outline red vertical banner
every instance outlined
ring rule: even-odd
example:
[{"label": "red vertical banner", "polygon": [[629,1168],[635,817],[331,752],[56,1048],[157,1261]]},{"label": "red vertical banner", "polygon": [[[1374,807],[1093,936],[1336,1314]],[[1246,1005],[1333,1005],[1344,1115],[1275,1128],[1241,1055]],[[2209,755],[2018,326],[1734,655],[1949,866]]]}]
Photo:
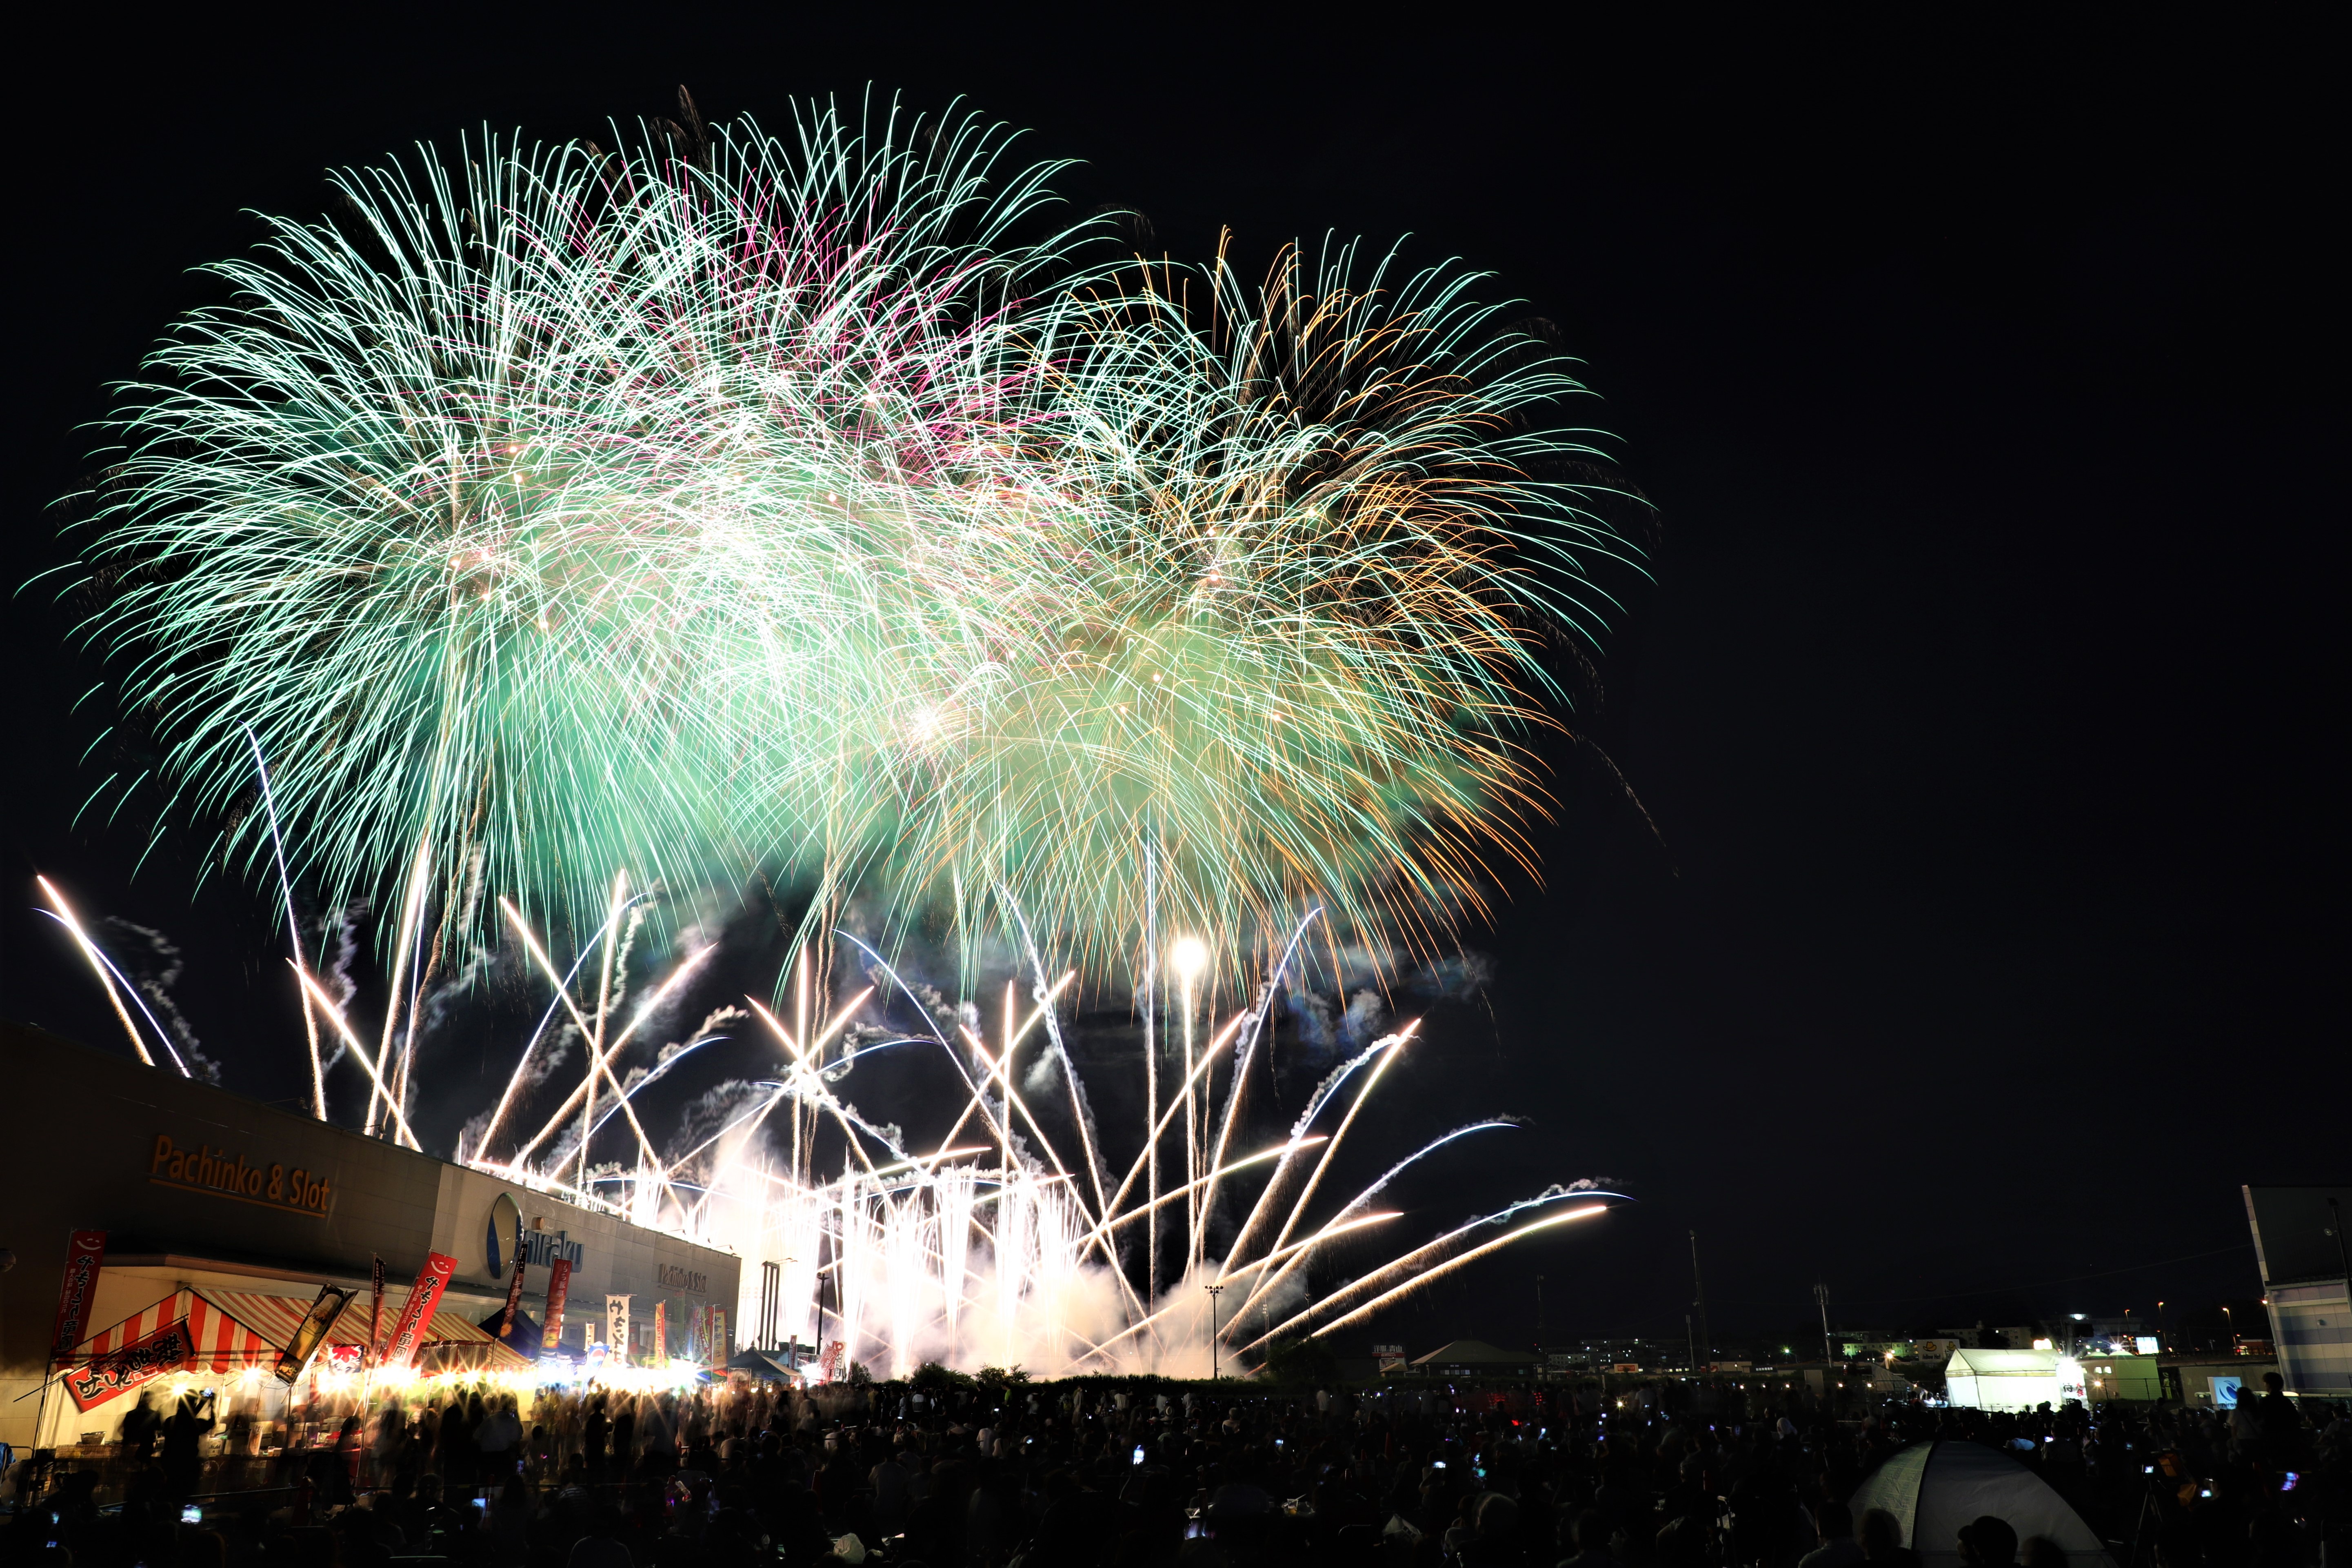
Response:
[{"label": "red vertical banner", "polygon": [[404,1370],[410,1366],[426,1337],[432,1316],[454,1272],[457,1259],[445,1255],[430,1252],[395,1325],[384,1352],[383,1364],[388,1368]]},{"label": "red vertical banner", "polygon": [[380,1356],[383,1342],[383,1317],[386,1279],[385,1268],[381,1255],[373,1255],[372,1273],[373,1300],[366,1357],[372,1363]]},{"label": "red vertical banner", "polygon": [[70,1356],[81,1342],[104,1258],[108,1233],[100,1229],[72,1232],[51,1343],[53,1359]]},{"label": "red vertical banner", "polygon": [[547,1295],[547,1310],[542,1336],[542,1350],[549,1351],[560,1350],[563,1314],[572,1267],[569,1258],[558,1257],[551,1266],[551,1276]]},{"label": "red vertical banner", "polygon": [[667,1363],[667,1351],[666,1312],[666,1302],[656,1300],[654,1310],[654,1326],[653,1365],[665,1368]]}]

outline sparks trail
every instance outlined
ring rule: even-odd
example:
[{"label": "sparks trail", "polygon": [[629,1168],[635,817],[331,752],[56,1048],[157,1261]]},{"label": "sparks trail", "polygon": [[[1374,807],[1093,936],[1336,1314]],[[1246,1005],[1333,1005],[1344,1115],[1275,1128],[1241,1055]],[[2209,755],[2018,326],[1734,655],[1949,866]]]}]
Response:
[{"label": "sparks trail", "polygon": [[[732,1248],[753,1282],[773,1262],[782,1273],[781,1318],[771,1325],[746,1319],[748,1335],[841,1341],[842,1363],[869,1362],[902,1376],[924,1361],[1020,1365],[1047,1373],[1155,1369],[1183,1374],[1206,1358],[1210,1333],[1201,1283],[1239,1283],[1245,1294],[1216,1333],[1222,1356],[1246,1358],[1287,1331],[1320,1332],[1362,1317],[1440,1274],[1566,1220],[1601,1212],[1590,1203],[1478,1240],[1524,1211],[1573,1197],[1609,1200],[1621,1194],[1557,1188],[1379,1263],[1358,1279],[1268,1331],[1246,1336],[1247,1312],[1321,1253],[1401,1216],[1367,1211],[1371,1200],[1406,1169],[1468,1135],[1515,1124],[1477,1122],[1443,1135],[1391,1165],[1374,1183],[1324,1216],[1313,1205],[1386,1068],[1417,1034],[1418,1019],[1364,1050],[1328,1076],[1286,1138],[1244,1153],[1228,1153],[1241,1126],[1248,1075],[1214,1071],[1255,1047],[1272,979],[1206,1033],[1189,1069],[1135,1131],[1138,1151],[1108,1196],[1066,1161],[1049,1123],[1018,1089],[1020,1053],[1043,1033],[1076,972],[1067,972],[1026,1000],[1008,985],[992,1050],[980,1030],[962,1022],[877,1040],[856,1033],[878,993],[867,984],[827,1006],[808,993],[803,963],[789,1020],[753,997],[742,999],[771,1047],[770,1077],[730,1087],[744,1091],[717,1128],[677,1153],[660,1150],[637,1112],[638,1093],[711,1038],[701,1031],[625,1082],[620,1069],[642,1026],[706,972],[714,943],[679,959],[625,1022],[610,964],[583,980],[591,952],[626,916],[625,879],[616,881],[605,919],[568,967],[510,902],[500,900],[515,942],[587,1047],[576,1079],[551,1109],[534,1093],[542,1025],[528,1040],[459,1163],[539,1191],[705,1244]],[[834,1085],[862,1057],[909,1048],[943,1062],[962,1097],[944,1136],[926,1151],[837,1093]],[[362,1072],[385,1136],[412,1148],[424,1146],[392,1081],[397,1046],[388,1026],[373,1049],[356,1023],[308,969],[296,965],[301,993]],[[1188,1180],[1155,1192],[1142,1182],[1151,1146],[1214,1126]],[[1216,1215],[1210,1195],[1262,1181],[1222,1256],[1208,1240]],[[1148,1289],[1149,1261],[1133,1255],[1147,1227],[1175,1266],[1164,1293]],[[944,1025],[892,966],[865,949],[874,970],[935,1026]],[[544,1120],[526,1139],[499,1136],[519,1108]],[[44,884],[59,921],[90,952],[102,976],[104,957],[86,945],[61,899]],[[1213,988],[1160,1005],[1215,1011]],[[602,1085],[604,1112],[579,1129],[584,1101]],[[1284,964],[1318,915],[1310,911],[1280,952]],[[774,1113],[816,1120],[787,1139]]]}]

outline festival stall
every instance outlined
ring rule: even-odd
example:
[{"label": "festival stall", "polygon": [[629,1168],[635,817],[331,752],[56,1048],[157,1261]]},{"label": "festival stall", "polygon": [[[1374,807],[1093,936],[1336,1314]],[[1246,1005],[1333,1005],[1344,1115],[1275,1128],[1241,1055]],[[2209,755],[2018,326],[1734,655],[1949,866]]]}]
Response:
[{"label": "festival stall", "polygon": [[[93,1452],[115,1441],[141,1391],[172,1401],[209,1393],[220,1444],[234,1415],[245,1428],[266,1427],[326,1392],[361,1397],[399,1391],[413,1397],[436,1381],[510,1380],[531,1375],[533,1362],[453,1310],[435,1310],[418,1336],[413,1362],[404,1368],[369,1367],[366,1353],[375,1314],[354,1302],[333,1320],[291,1384],[275,1374],[288,1349],[299,1342],[315,1300],[256,1292],[182,1288],[81,1342],[62,1364],[41,1426],[41,1446]],[[388,1291],[384,1324],[396,1321],[407,1292]]]}]

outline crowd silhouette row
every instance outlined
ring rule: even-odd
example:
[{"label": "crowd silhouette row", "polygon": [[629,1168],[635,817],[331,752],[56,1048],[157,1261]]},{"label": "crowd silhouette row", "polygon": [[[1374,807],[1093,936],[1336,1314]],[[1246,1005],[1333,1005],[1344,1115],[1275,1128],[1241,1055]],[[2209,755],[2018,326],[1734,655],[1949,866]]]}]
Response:
[{"label": "crowd silhouette row", "polygon": [[2249,1393],[2234,1411],[2063,1407],[2013,1415],[1889,1405],[1867,1415],[1795,1405],[1754,1410],[1673,1385],[1631,1400],[1542,1386],[1416,1394],[1276,1393],[1239,1385],[975,1385],[941,1373],[917,1384],[803,1392],[740,1380],[680,1395],[548,1389],[520,1399],[488,1387],[368,1411],[320,1405],[301,1435],[268,1455],[251,1432],[218,1432],[201,1406],[133,1412],[113,1468],[17,1467],[9,1556],[58,1568],[740,1568],[867,1562],[929,1568],[1123,1564],[1227,1568],[1256,1563],[1517,1564],[1569,1568],[1918,1568],[1919,1553],[1955,1554],[1965,1568],[2095,1568],[1988,1516],[1950,1542],[1908,1542],[1890,1513],[1850,1514],[1845,1500],[1871,1468],[1907,1444],[1937,1439],[1990,1444],[2041,1475],[2104,1540],[2116,1568],[2311,1568],[2351,1563],[2352,1426],[2341,1410]]}]

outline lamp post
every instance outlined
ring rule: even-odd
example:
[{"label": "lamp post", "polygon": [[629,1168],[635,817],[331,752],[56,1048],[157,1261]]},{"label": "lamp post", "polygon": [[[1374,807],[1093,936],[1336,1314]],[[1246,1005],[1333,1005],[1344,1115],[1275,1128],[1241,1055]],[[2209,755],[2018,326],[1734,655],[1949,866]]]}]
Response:
[{"label": "lamp post", "polygon": [[1693,1304],[1696,1314],[1699,1337],[1708,1341],[1705,1352],[1708,1363],[1711,1368],[1713,1352],[1711,1339],[1708,1331],[1707,1319],[1696,1233],[1694,1228],[1689,1234],[1694,1279],[1695,1300]]},{"label": "lamp post", "polygon": [[1209,1345],[1212,1359],[1211,1380],[1215,1381],[1217,1374],[1217,1324],[1216,1320],[1217,1300],[1225,1287],[1220,1284],[1211,1284],[1202,1287],[1210,1298],[1210,1328]]},{"label": "lamp post", "polygon": [[1203,1215],[1201,1211],[1202,1152],[1200,1132],[1207,1119],[1196,1111],[1194,1019],[1197,983],[1211,956],[1204,942],[1190,935],[1179,938],[1171,948],[1170,960],[1179,977],[1182,1037],[1187,1233],[1184,1268],[1188,1272],[1194,1267],[1201,1244]]},{"label": "lamp post", "polygon": [[2229,1335],[2232,1352],[2236,1353],[2237,1344],[2237,1338],[2234,1332],[2234,1321],[2231,1310],[2225,1305],[2221,1308],[2225,1319],[2225,1329]]}]

